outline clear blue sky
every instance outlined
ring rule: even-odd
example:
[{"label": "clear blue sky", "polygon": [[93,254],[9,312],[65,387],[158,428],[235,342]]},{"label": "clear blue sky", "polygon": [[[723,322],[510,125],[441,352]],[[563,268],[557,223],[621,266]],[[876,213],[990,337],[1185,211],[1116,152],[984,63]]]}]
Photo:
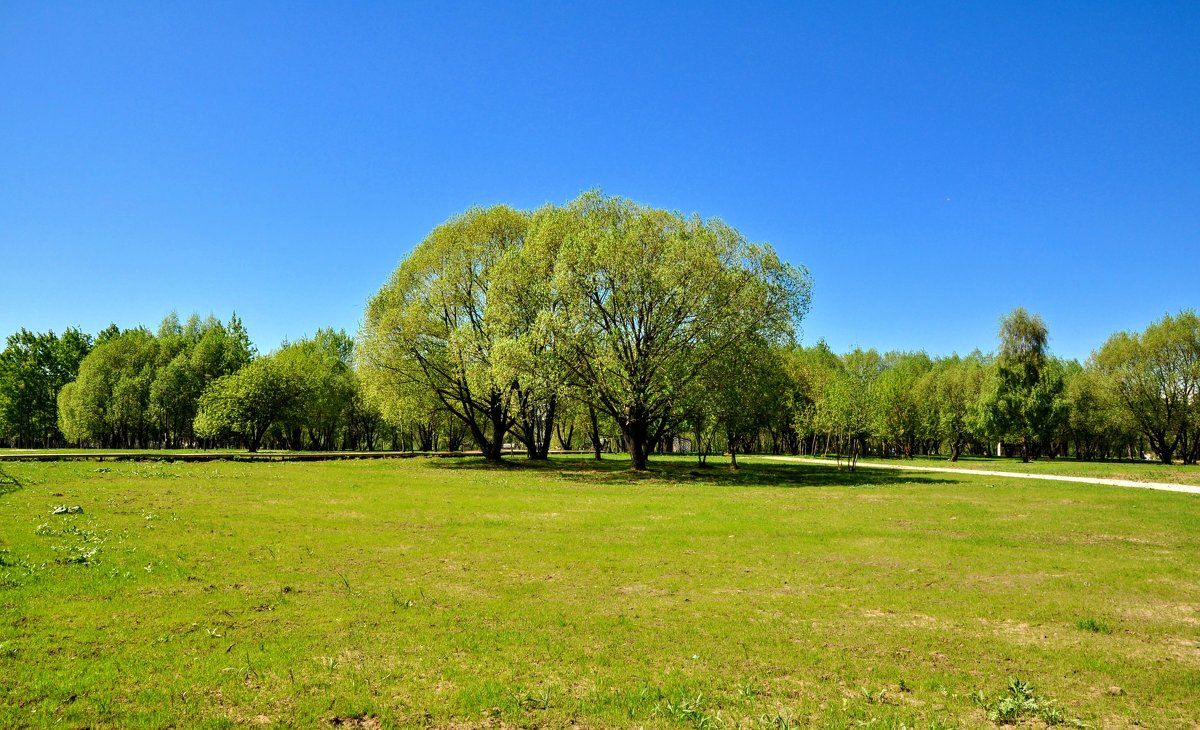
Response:
[{"label": "clear blue sky", "polygon": [[505,3],[9,3],[0,4],[0,338],[18,329],[154,325],[169,311],[240,315],[263,352],[326,325],[356,330],[366,300],[429,229],[467,206],[503,202],[522,207],[566,201],[593,186],[652,205],[719,217],[812,271],[816,291],[803,342],[949,353],[994,348],[998,316],[1019,305],[1043,314],[1059,355],[1084,358],[1114,330],[1140,328],[1167,312],[1200,306],[1200,3],[965,3],[547,3],[510,10]]}]

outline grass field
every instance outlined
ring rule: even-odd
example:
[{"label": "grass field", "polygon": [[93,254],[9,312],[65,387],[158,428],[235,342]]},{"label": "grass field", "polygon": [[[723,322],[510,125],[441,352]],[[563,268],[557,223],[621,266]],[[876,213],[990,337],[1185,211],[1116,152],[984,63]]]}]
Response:
[{"label": "grass field", "polygon": [[1103,727],[1196,727],[1200,706],[1200,498],[1190,495],[1061,483],[804,466],[749,461],[740,472],[657,459],[649,476],[628,473],[625,461],[576,458],[492,468],[470,459],[267,464],[93,463],[3,464],[22,486],[0,486],[0,726],[223,726],[578,727],[909,728],[988,727],[1010,715],[1024,722]]}]

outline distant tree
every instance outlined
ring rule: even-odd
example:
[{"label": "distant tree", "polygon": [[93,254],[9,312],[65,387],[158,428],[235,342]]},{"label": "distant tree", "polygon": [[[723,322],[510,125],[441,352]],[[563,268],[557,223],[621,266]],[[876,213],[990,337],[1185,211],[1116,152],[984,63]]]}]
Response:
[{"label": "distant tree", "polygon": [[894,445],[905,458],[912,458],[918,439],[924,435],[926,401],[923,397],[923,379],[932,367],[932,362],[924,352],[916,353],[890,353],[885,360],[885,366],[872,384],[871,398],[872,414],[872,431],[883,443]]},{"label": "distant tree", "polygon": [[222,439],[238,435],[251,453],[258,451],[264,436],[272,425],[292,418],[301,405],[305,396],[304,383],[292,367],[272,355],[255,359],[247,366],[230,375],[223,376],[209,385],[202,394],[194,426],[195,432],[203,438]]},{"label": "distant tree", "polygon": [[[211,316],[203,319],[194,314],[182,323],[174,312],[164,318],[155,334],[144,328],[121,331],[110,326],[97,339],[97,344],[78,365],[78,377],[58,394],[59,423],[66,438],[79,443],[120,447],[180,446],[194,444],[193,423],[200,394],[207,384],[246,365],[253,350],[235,314],[228,326]],[[69,348],[76,353],[87,351],[84,344],[77,342]]]},{"label": "distant tree", "polygon": [[1178,452],[1186,464],[1195,463],[1200,454],[1200,319],[1193,310],[1184,310],[1175,316],[1167,315],[1152,324],[1141,334],[1128,332],[1113,334],[1094,357],[1095,366],[1107,377],[1112,392],[1163,464],[1172,463]]},{"label": "distant tree", "polygon": [[94,345],[99,346],[120,335],[122,331],[115,323],[111,323],[98,333],[95,338]]},{"label": "distant tree", "polygon": [[581,448],[583,443],[587,440],[590,432],[589,418],[586,404],[568,395],[558,399],[554,423],[555,439],[561,449],[571,450]]},{"label": "distant tree", "polygon": [[336,448],[340,437],[348,425],[358,383],[352,369],[354,342],[343,330],[318,329],[313,338],[305,338],[284,346],[274,356],[282,366],[290,368],[295,378],[302,383],[305,398],[292,413],[292,420],[280,425],[291,448],[301,448],[305,442],[310,449],[327,450]]},{"label": "distant tree", "polygon": [[1048,352],[1048,330],[1040,316],[1030,314],[1021,307],[1001,318],[999,351],[984,406],[986,424],[990,432],[1002,438],[1016,440],[1020,444],[1022,461],[1029,461],[1035,442],[1046,436],[1060,414],[1062,384],[1061,375],[1052,365]]},{"label": "distant tree", "polygon": [[988,369],[981,355],[976,353],[964,358],[953,357],[940,360],[935,367],[934,394],[936,401],[937,424],[939,437],[950,450],[949,461],[957,462],[966,443],[974,437],[975,415],[979,408]]},{"label": "distant tree", "polygon": [[10,439],[23,446],[50,446],[63,438],[58,427],[57,398],[62,388],[76,377],[80,363],[91,348],[92,338],[76,329],[68,328],[60,338],[53,331],[37,334],[23,329],[7,338],[7,346],[0,354],[0,439]]},{"label": "distant tree", "polygon": [[352,371],[353,394],[346,415],[346,447],[352,449],[373,450],[384,423],[383,414],[367,396],[357,373]]},{"label": "distant tree", "polygon": [[711,387],[705,395],[715,403],[715,419],[725,438],[726,446],[731,458],[731,469],[737,469],[737,454],[750,451],[760,432],[772,422],[773,415],[783,408],[788,390],[787,374],[783,358],[784,349],[754,335],[734,342],[706,369],[703,382]]},{"label": "distant tree", "polygon": [[839,458],[845,454],[849,470],[855,469],[859,457],[863,452],[866,440],[871,434],[872,409],[870,393],[883,368],[882,358],[873,350],[856,349],[842,358],[843,367],[833,372],[825,388],[823,421],[835,436],[836,452]]},{"label": "distant tree", "polygon": [[[830,450],[832,437],[835,427],[831,395],[833,382],[844,368],[843,362],[828,346],[823,339],[810,347],[796,349],[789,363],[789,369],[797,391],[801,394],[798,407],[793,414],[793,426],[801,438],[807,440],[807,445],[800,450],[810,454],[824,453]],[[818,445],[822,436],[825,440],[823,447]]]},{"label": "distant tree", "polygon": [[77,442],[86,441],[102,446],[148,446],[155,424],[150,410],[151,388],[155,379],[159,353],[158,339],[143,327],[108,337],[91,351],[80,365],[78,379],[63,388],[59,395],[60,423],[63,432],[69,440]]},{"label": "distant tree", "polygon": [[715,444],[723,443],[731,458],[730,468],[737,470],[737,454],[748,452],[763,430],[771,424],[775,415],[783,406],[789,386],[784,360],[786,349],[754,337],[733,343],[708,365],[679,400],[679,413],[694,438],[698,463],[705,464]]},{"label": "distant tree", "polygon": [[1073,360],[1064,365],[1064,399],[1067,404],[1066,434],[1074,444],[1076,457],[1080,459],[1099,459],[1107,455],[1112,444],[1122,440],[1123,425],[1119,405],[1114,401],[1107,378],[1093,366],[1085,367]]}]

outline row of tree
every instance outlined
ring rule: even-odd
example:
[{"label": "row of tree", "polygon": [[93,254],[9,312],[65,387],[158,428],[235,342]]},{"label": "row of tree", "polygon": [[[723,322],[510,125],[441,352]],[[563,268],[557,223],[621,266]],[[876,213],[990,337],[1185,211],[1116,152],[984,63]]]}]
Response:
[{"label": "row of tree", "polygon": [[0,440],[16,447],[51,447],[71,444],[110,448],[167,448],[241,445],[256,451],[265,439],[273,446],[295,449],[359,448],[373,446],[380,421],[378,410],[365,406],[353,366],[353,340],[342,331],[319,330],[314,337],[287,344],[270,355],[258,357],[240,320],[234,315],[228,323],[193,315],[184,323],[171,313],[154,333],[143,327],[121,330],[113,325],[94,337],[70,329],[62,336],[21,331],[9,337],[6,349],[0,355]]},{"label": "row of tree", "polygon": [[80,332],[11,335],[0,357],[0,443],[13,446],[192,447],[455,450],[473,447],[492,460],[519,443],[530,458],[544,458],[552,446],[627,451],[636,470],[656,451],[689,451],[702,461],[718,452],[817,453],[892,456],[1006,453],[1023,457],[1146,458],[1193,463],[1200,457],[1200,321],[1192,310],[1166,316],[1140,333],[1118,333],[1084,364],[1053,357],[1042,319],[1019,308],[1002,319],[997,353],[933,358],[923,353],[832,352],[823,343],[801,348],[792,336],[810,301],[809,275],[720,221],[688,217],[592,192],[565,206],[523,212],[502,206],[469,210],[435,229],[403,262],[369,304],[358,340],[330,329],[258,356],[240,320],[167,317],[157,330],[109,328],[93,337]]},{"label": "row of tree", "polygon": [[[931,358],[922,352],[884,354],[858,350],[838,357],[822,346],[793,349],[785,358],[795,392],[784,404],[794,433],[782,430],[787,449],[797,452],[884,456],[943,455],[954,461],[962,454],[1019,456],[1023,459],[1070,456],[1081,459],[1150,458],[1194,464],[1200,457],[1200,320],[1192,310],[1166,316],[1140,333],[1116,333],[1085,364],[1052,356],[1047,349],[1047,330],[1040,318],[1019,309],[1002,318],[998,353]],[[775,432],[768,428],[761,433],[777,439]],[[761,441],[758,448],[779,448]]]}]

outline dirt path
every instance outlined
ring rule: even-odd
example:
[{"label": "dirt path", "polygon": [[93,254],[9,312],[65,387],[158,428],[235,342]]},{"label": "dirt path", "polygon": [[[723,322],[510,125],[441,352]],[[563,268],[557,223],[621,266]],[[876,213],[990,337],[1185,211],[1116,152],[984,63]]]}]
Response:
[{"label": "dirt path", "polygon": [[[1034,479],[1160,490],[1196,494],[1200,494],[1200,486],[1106,478],[1024,473],[959,468],[918,466],[859,461],[858,466],[864,468],[870,468],[994,476],[1008,478]],[[836,462],[823,459],[783,456],[767,456],[762,458],[771,460],[830,466],[837,466]]]}]

